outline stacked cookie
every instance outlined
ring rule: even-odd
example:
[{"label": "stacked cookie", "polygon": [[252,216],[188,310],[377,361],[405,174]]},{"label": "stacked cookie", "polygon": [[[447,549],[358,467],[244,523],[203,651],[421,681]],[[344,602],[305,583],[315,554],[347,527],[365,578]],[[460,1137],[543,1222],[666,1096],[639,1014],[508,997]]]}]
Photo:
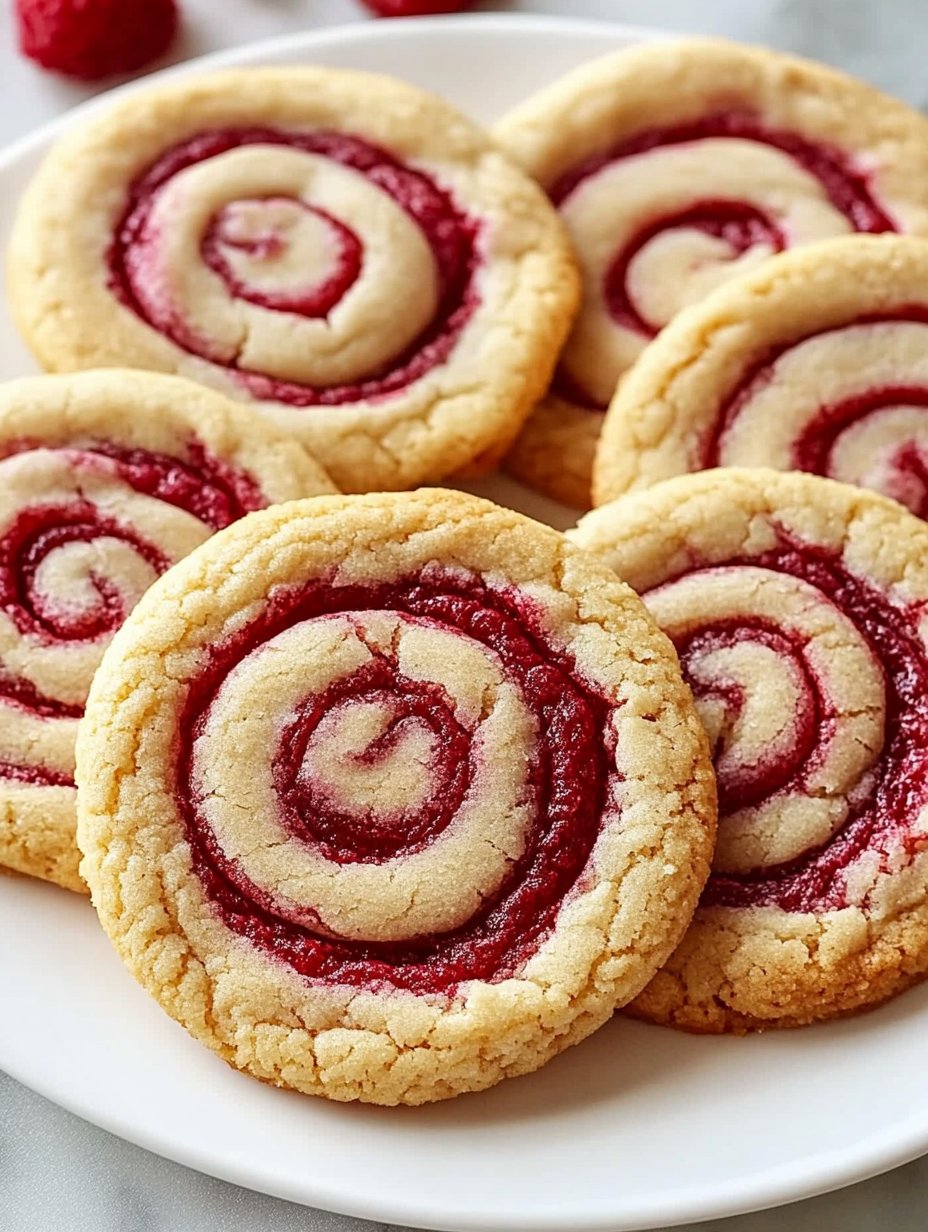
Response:
[{"label": "stacked cookie", "polygon": [[75,838],[74,744],[92,677],[113,634],[154,579],[216,532],[248,513],[275,503],[335,490],[322,469],[298,443],[276,434],[214,392],[176,377],[116,369],[63,376],[27,378],[0,386],[0,799],[0,863],[8,869],[48,879],[73,890],[84,890]]},{"label": "stacked cookie", "polygon": [[[0,391],[0,862],[91,894],[101,922],[129,969],[173,1017],[230,1063],[266,1081],[335,1099],[421,1104],[526,1073],[596,1029],[617,1010],[700,1031],[797,1024],[862,1008],[904,989],[928,970],[927,535],[921,426],[928,397],[928,184],[928,122],[860,85],[813,65],[725,44],[700,42],[637,48],[582,69],[518,108],[490,139],[442,101],[388,78],[309,67],[222,73],[134,93],[57,144],[26,193],[10,250],[10,300],[23,334],[53,376],[15,382]],[[567,537],[487,501],[423,484],[486,472],[507,456],[507,467],[546,494],[595,509]]]},{"label": "stacked cookie", "polygon": [[97,676],[79,746],[82,866],[104,926],[133,973],[177,1019],[229,1061],[266,1080],[334,1098],[417,1103],[484,1087],[532,1069],[592,1031],[641,990],[679,941],[708,872],[714,828],[714,786],[702,732],[670,648],[637,598],[600,561],[518,514],[458,493],[425,489],[417,493],[319,499],[271,509],[214,538],[149,592],[118,636],[115,651]]},{"label": "stacked cookie", "polygon": [[501,456],[549,380],[575,308],[579,283],[563,228],[538,187],[452,107],[399,81],[343,71],[292,67],[223,73],[136,93],[54,147],[23,199],[9,255],[10,300],[18,324],[44,366],[55,371],[116,363],[191,377],[249,405],[256,416],[309,447],[344,492],[407,488]]},{"label": "stacked cookie", "polygon": [[[568,228],[583,276],[583,302],[550,392],[535,411],[510,454],[509,467],[525,481],[580,509],[588,506],[595,451],[607,407],[650,341],[682,312],[737,278],[765,271],[772,255],[834,237],[896,232],[928,236],[928,121],[899,103],[820,65],[720,41],[651,44],[585,65],[520,106],[497,125],[497,137],[549,192]],[[595,468],[609,467],[600,450]]]},{"label": "stacked cookie", "polygon": [[924,617],[928,588],[928,528],[901,506],[876,494],[806,474],[732,468],[683,477],[598,509],[583,519],[571,538],[603,555],[639,592],[674,644],[713,748],[719,791],[719,830],[712,875],[684,944],[632,1008],[645,1018],[698,1030],[722,1031],[802,1024],[874,1005],[922,978],[928,965],[928,700],[928,642]]},{"label": "stacked cookie", "polygon": [[[640,594],[674,644],[712,746],[719,791],[719,833],[712,874],[684,944],[630,1010],[640,1017],[697,1031],[738,1031],[806,1023],[872,1006],[921,979],[928,968],[924,687],[928,426],[928,245],[925,241],[925,120],[830,73],[765,53],[701,44],[651,48],[603,61],[588,77],[574,74],[509,119],[529,159],[551,157],[551,142],[539,144],[533,113],[587,100],[578,122],[597,150],[571,179],[562,211],[574,224],[590,283],[601,234],[591,230],[596,187],[633,184],[632,202],[659,201],[659,217],[628,239],[588,302],[613,334],[617,384],[596,427],[591,474],[594,509],[569,537],[605,557]],[[647,63],[664,91],[641,133],[636,71]],[[548,398],[513,454],[522,467],[558,403]]]}]

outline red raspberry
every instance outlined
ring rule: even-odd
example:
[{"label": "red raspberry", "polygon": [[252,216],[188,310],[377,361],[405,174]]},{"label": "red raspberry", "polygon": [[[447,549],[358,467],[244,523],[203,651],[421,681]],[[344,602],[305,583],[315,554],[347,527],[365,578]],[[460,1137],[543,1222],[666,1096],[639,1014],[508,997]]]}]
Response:
[{"label": "red raspberry", "polygon": [[402,17],[421,16],[456,13],[472,6],[474,0],[362,0],[363,4],[377,15],[383,17]]},{"label": "red raspberry", "polygon": [[23,53],[46,68],[75,77],[90,80],[135,70],[161,55],[173,41],[178,25],[177,0],[15,0],[20,47]]}]

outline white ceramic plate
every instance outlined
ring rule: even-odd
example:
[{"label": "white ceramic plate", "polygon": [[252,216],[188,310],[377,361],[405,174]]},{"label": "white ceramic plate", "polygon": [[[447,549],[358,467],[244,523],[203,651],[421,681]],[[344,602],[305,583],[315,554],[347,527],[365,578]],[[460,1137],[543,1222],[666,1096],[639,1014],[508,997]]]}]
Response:
[{"label": "white ceramic plate", "polygon": [[[696,1038],[618,1020],[535,1075],[503,1084],[490,1092],[423,1109],[388,1110],[336,1105],[271,1089],[229,1070],[164,1016],[123,970],[85,902],[48,886],[3,878],[0,887],[0,990],[0,1062],[13,1076],[80,1115],[142,1146],[208,1173],[299,1202],[378,1220],[443,1229],[533,1229],[563,1232],[657,1227],[755,1209],[838,1187],[906,1161],[928,1150],[927,986],[866,1017],[830,1026],[743,1039]],[[647,35],[615,27],[545,19],[487,16],[455,21],[363,25],[269,43],[209,60],[211,65],[310,61],[385,71],[442,93],[478,118],[487,119],[582,60]],[[19,143],[0,158],[0,245],[4,246],[18,194],[60,125]],[[493,478],[480,485],[490,495],[566,526],[571,515],[534,499],[509,481]],[[0,377],[34,369],[0,304]]]}]

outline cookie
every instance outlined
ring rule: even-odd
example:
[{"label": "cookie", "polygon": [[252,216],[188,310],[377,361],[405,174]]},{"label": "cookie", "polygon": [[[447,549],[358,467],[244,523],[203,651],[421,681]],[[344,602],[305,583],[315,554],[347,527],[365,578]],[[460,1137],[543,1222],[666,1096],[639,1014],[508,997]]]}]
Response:
[{"label": "cookie", "polygon": [[547,384],[578,302],[578,276],[561,223],[542,192],[473,125],[443,101],[390,78],[333,69],[292,67],[226,71],[135,91],[58,142],[23,198],[10,246],[10,299],[18,324],[43,365],[58,371],[115,363],[190,376],[252,406],[254,412],[308,446],[344,491],[410,487],[501,456]]},{"label": "cookie", "polygon": [[594,1030],[645,985],[682,935],[707,875],[714,836],[714,786],[705,739],[671,649],[637,598],[600,563],[548,528],[482,500],[450,491],[422,490],[411,495],[323,498],[259,513],[217,536],[154,586],[116,638],[95,681],[78,751],[81,864],[104,928],[133,974],[174,1018],[231,1064],[269,1082],[338,1100],[417,1104],[475,1090],[529,1071]]},{"label": "cookie", "polygon": [[719,836],[713,872],[690,930],[676,954],[632,1007],[641,1017],[697,1031],[736,1031],[805,1024],[873,1006],[923,978],[928,964],[928,527],[900,506],[878,494],[808,474],[731,468],[683,476],[603,507],[584,517],[572,538],[600,554],[637,590],[675,645],[714,750],[719,790]]},{"label": "cookie", "polygon": [[584,300],[551,391],[521,435],[508,464],[517,477],[579,507],[588,507],[594,444],[617,384],[651,338],[679,312],[732,277],[748,274],[780,250],[852,232],[928,232],[928,120],[863,84],[814,63],[722,41],[690,40],[642,45],[583,66],[520,105],[497,126],[495,136],[545,188],[567,224],[584,274]]},{"label": "cookie", "polygon": [[75,837],[74,742],[90,682],[113,632],[156,577],[213,533],[248,512],[276,501],[334,489],[303,448],[277,436],[219,395],[178,378],[139,372],[113,370],[65,376],[29,378],[0,385],[0,864],[84,892]]},{"label": "cookie", "polygon": [[674,475],[717,466],[757,466],[804,470],[882,491],[924,517],[928,512],[928,240],[890,236],[856,236],[830,241],[776,257],[755,273],[728,284],[678,316],[645,351],[618,390],[604,422],[595,464],[594,499],[599,504]]}]

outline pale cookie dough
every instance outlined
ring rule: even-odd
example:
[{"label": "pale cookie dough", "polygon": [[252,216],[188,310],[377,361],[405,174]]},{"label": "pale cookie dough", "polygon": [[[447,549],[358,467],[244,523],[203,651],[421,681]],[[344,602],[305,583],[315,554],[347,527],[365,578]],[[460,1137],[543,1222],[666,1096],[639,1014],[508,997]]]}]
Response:
[{"label": "pale cookie dough", "polygon": [[158,574],[240,515],[280,500],[334,491],[329,479],[301,446],[272,432],[218,394],[178,378],[133,371],[110,370],[66,376],[29,378],[0,385],[0,864],[84,892],[75,840],[74,741],[90,682],[114,630]]},{"label": "pale cookie dough", "polygon": [[309,446],[344,491],[409,487],[500,458],[547,384],[577,307],[580,283],[562,224],[542,192],[480,130],[440,99],[391,78],[334,69],[294,67],[232,70],[136,90],[58,141],[22,200],[10,247],[9,278],[11,308],[27,341],[47,368],[65,370],[112,363],[172,372],[199,380],[251,405],[253,412]]},{"label": "pale cookie dough", "polygon": [[681,477],[598,509],[584,518],[570,537],[599,554],[642,595],[652,614],[674,643],[713,747],[719,790],[720,826],[713,871],[690,930],[678,951],[630,1009],[640,1017],[695,1031],[737,1031],[802,1024],[871,1007],[924,978],[928,958],[928,526],[883,496],[813,475],[725,468]]},{"label": "pale cookie dough", "polygon": [[715,794],[706,741],[669,645],[636,597],[604,565],[546,527],[482,500],[450,491],[423,490],[409,495],[325,498],[257,514],[215,538],[155,585],[113,642],[94,684],[78,752],[81,864],[104,928],[132,973],[172,1016],[229,1063],[265,1081],[338,1100],[417,1104],[479,1089],[532,1070],[593,1031],[646,984],[682,936],[708,871],[715,829]]},{"label": "pale cookie dough", "polygon": [[751,47],[702,39],[654,43],[619,52],[577,69],[520,105],[497,125],[494,136],[550,194],[573,239],[584,278],[584,300],[550,393],[519,437],[507,465],[519,478],[580,508],[589,506],[591,466],[603,414],[620,380],[650,339],[680,311],[731,278],[749,273],[780,250],[852,232],[898,231],[928,234],[928,120],[906,106],[824,66]]},{"label": "pale cookie dough", "polygon": [[676,317],[641,356],[615,396],[604,423],[594,471],[594,498],[597,505],[674,475],[715,466],[759,466],[810,471],[882,491],[924,518],[928,505],[928,239],[891,236],[854,236],[822,243],[774,258],[756,272],[725,286]]}]

